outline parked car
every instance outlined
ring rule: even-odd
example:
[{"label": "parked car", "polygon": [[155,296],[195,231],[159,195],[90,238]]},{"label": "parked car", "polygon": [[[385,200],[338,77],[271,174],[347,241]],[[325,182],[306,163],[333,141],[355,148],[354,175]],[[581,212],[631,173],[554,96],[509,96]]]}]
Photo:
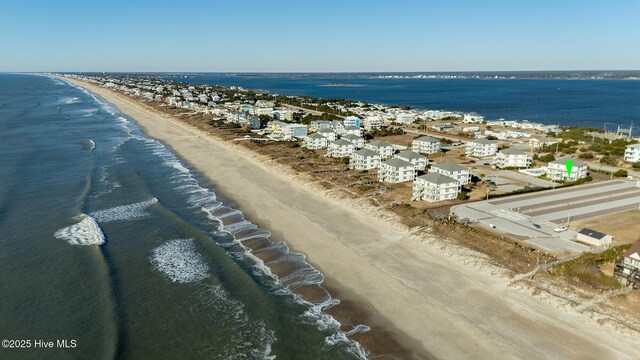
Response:
[{"label": "parked car", "polygon": [[490,228],[495,228],[497,227],[493,224],[489,224]]},{"label": "parked car", "polygon": [[474,160],[470,160],[467,162],[472,163],[476,163],[476,161]]},{"label": "parked car", "polygon": [[553,229],[553,231],[557,233],[563,232],[568,230],[568,228],[564,226],[559,226]]},{"label": "parked car", "polygon": [[482,165],[487,166],[491,166],[491,164],[489,163],[485,163]]}]

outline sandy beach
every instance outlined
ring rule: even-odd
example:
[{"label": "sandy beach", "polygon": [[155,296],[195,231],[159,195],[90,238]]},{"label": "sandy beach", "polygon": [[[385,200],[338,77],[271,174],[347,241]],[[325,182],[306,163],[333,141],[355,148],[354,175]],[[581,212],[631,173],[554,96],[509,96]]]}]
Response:
[{"label": "sandy beach", "polygon": [[236,207],[244,212],[249,220],[272,232],[274,239],[284,241],[294,250],[305,254],[310,262],[325,274],[329,286],[340,300],[358,305],[372,314],[369,325],[385,328],[395,340],[421,358],[474,359],[507,358],[538,359],[637,359],[640,342],[636,334],[625,334],[597,324],[595,320],[575,311],[562,309],[509,286],[509,279],[498,274],[500,270],[496,268],[479,269],[428,241],[414,237],[408,230],[395,226],[339,199],[334,199],[296,180],[293,175],[265,163],[262,158],[239,146],[226,143],[188,126],[169,116],[153,112],[132,100],[94,85],[69,79],[64,79],[98,94],[138,123],[148,135],[169,145],[178,155],[210,180],[216,187],[215,191],[234,201]]}]

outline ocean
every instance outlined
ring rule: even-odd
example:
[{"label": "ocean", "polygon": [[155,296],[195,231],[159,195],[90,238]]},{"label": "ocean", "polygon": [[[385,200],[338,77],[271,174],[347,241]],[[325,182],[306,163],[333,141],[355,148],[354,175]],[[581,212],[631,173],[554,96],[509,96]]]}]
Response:
[{"label": "ocean", "polygon": [[[593,79],[586,77],[569,78],[571,73],[550,73],[551,78],[518,77],[514,78],[376,78],[374,74],[184,74],[178,76],[156,75],[165,79],[200,84],[215,84],[265,90],[282,95],[300,95],[324,98],[339,98],[391,105],[401,105],[419,109],[431,109],[480,113],[488,119],[527,120],[549,124],[590,127],[615,131],[619,126],[628,128],[631,123],[635,122],[634,134],[640,135],[640,81],[627,79]],[[516,73],[506,73],[507,76],[523,76]],[[523,74],[538,77],[544,74]],[[337,83],[344,86],[329,86]]]},{"label": "ocean", "polygon": [[[146,136],[134,122],[102,99],[62,81],[46,77],[17,74],[0,74],[0,282],[0,338],[12,340],[31,340],[29,348],[14,349],[0,348],[0,359],[355,359],[365,356],[361,346],[348,338],[352,331],[341,331],[337,322],[322,311],[338,302],[327,294],[317,297],[312,305],[291,292],[299,286],[315,286],[321,290],[322,274],[305,262],[304,256],[289,252],[284,242],[271,243],[269,232],[255,226],[216,194],[216,187],[182,161],[166,145]],[[75,347],[64,349],[35,348],[35,340],[66,340]],[[268,268],[278,264],[291,269],[290,275],[278,278]],[[270,260],[264,264],[243,245],[249,242]],[[366,326],[358,326],[353,331],[366,331]]]}]

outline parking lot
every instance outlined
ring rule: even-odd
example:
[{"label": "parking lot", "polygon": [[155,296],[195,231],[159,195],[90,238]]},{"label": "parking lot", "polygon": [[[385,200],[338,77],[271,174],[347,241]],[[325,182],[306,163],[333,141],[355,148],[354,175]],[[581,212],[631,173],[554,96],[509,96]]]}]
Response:
[{"label": "parking lot", "polygon": [[575,231],[571,230],[560,232],[554,232],[554,228],[568,224],[573,220],[586,219],[640,207],[640,189],[635,182],[617,180],[604,182],[501,198],[461,205],[452,207],[451,212],[460,219],[466,219],[491,228],[495,231],[507,234],[535,247],[548,251],[568,250],[574,252],[582,252],[591,250],[589,246],[573,241],[576,235]]}]

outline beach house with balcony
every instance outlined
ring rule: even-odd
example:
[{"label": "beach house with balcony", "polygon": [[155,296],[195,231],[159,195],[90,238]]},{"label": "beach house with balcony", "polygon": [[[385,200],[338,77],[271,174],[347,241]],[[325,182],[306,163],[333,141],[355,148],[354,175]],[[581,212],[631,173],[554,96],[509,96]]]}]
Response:
[{"label": "beach house with balcony", "polygon": [[520,150],[512,148],[508,148],[499,151],[495,156],[494,163],[497,168],[525,168],[531,166],[532,161],[532,157],[528,154]]},{"label": "beach house with balcony", "polygon": [[411,113],[400,113],[396,114],[395,122],[399,124],[412,124],[415,120],[415,115]]},{"label": "beach house with balcony", "polygon": [[353,143],[356,149],[360,149],[364,147],[365,143],[364,139],[360,136],[355,135],[351,134],[348,134],[343,136],[340,138],[350,142]]},{"label": "beach house with balcony", "polygon": [[405,182],[414,180],[417,174],[417,171],[414,165],[401,159],[394,158],[384,161],[382,161],[379,166],[378,176],[380,182],[397,183]]},{"label": "beach house with balcony", "polygon": [[429,154],[438,152],[442,149],[440,148],[441,144],[440,140],[430,136],[422,136],[412,141],[412,151],[424,154]]},{"label": "beach house with balcony", "polygon": [[382,120],[379,116],[375,115],[371,116],[367,116],[364,120],[363,122],[365,130],[370,130],[379,129],[381,128],[383,124]]},{"label": "beach house with balcony", "polygon": [[367,149],[362,149],[353,152],[350,157],[349,167],[353,169],[362,170],[368,170],[380,167],[381,157],[377,152]]},{"label": "beach house with balcony", "polygon": [[467,142],[466,147],[466,152],[467,156],[479,158],[483,158],[493,156],[497,153],[497,143],[491,140],[483,139],[475,139]]},{"label": "beach house with balcony", "polygon": [[343,124],[345,128],[350,126],[353,127],[360,128],[360,120],[358,117],[354,116],[348,116],[343,120]]},{"label": "beach house with balcony", "polygon": [[343,130],[342,131],[342,135],[349,135],[349,134],[358,136],[359,137],[363,136],[362,135],[362,129],[358,127],[350,126],[345,126]]},{"label": "beach house with balcony", "polygon": [[415,166],[417,170],[422,171],[426,168],[427,162],[427,157],[418,153],[411,151],[401,151],[393,157],[412,163]]},{"label": "beach house with balcony", "polygon": [[[555,181],[576,181],[583,178],[587,177],[588,168],[587,164],[581,161],[568,158],[563,158],[548,163],[546,170],[546,176]],[[569,176],[567,166],[567,161],[571,161],[573,162],[571,174]]]},{"label": "beach house with balcony", "polygon": [[309,149],[318,149],[325,148],[328,146],[329,140],[325,137],[319,134],[315,133],[309,135],[305,138],[304,145],[305,147]]},{"label": "beach house with balcony", "polygon": [[386,159],[390,157],[394,154],[395,150],[395,146],[391,143],[386,141],[379,141],[375,140],[365,144],[365,148],[378,152],[381,156],[382,159]]},{"label": "beach house with balcony", "polygon": [[340,139],[333,141],[329,142],[328,146],[327,155],[325,156],[332,157],[336,157],[340,158],[345,157],[349,157],[355,150],[354,144],[346,140],[342,139]]},{"label": "beach house with balcony", "polygon": [[471,180],[471,175],[469,169],[461,165],[451,162],[443,162],[443,163],[431,165],[428,173],[438,173],[449,177],[457,181],[462,185],[468,184]]},{"label": "beach house with balcony", "polygon": [[316,132],[322,136],[326,137],[329,141],[333,141],[337,140],[337,134],[333,129],[327,128],[323,128]]},{"label": "beach house with balcony", "polygon": [[624,160],[628,162],[640,162],[640,144],[631,144],[626,147],[624,156]]},{"label": "beach house with balcony", "polygon": [[632,285],[635,289],[640,288],[640,241],[636,241],[629,249],[624,252],[622,259],[616,261],[615,266],[614,274],[618,277],[625,279],[628,285]]},{"label": "beach house with balcony", "polygon": [[416,178],[413,183],[413,191],[412,200],[418,201],[422,200],[430,202],[435,202],[447,200],[455,200],[457,197],[461,189],[461,185],[457,180],[439,173],[427,173]]}]

